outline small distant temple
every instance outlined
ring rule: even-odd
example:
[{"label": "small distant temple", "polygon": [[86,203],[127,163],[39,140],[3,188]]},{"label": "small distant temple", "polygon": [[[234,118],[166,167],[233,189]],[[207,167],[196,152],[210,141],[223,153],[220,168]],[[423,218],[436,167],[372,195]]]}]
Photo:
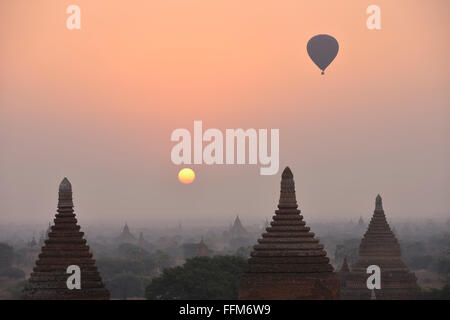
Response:
[{"label": "small distant temple", "polygon": [[209,249],[204,242],[203,237],[200,242],[197,246],[196,255],[196,257],[209,257],[210,255],[210,251]]},{"label": "small distant temple", "polygon": [[138,241],[135,236],[131,233],[127,224],[126,222],[121,233],[116,239],[117,242],[120,243],[126,243],[137,244],[138,242]]},{"label": "small distant temple", "polygon": [[33,236],[31,241],[27,244],[29,248],[33,249],[34,248],[37,246],[37,243],[34,236]]},{"label": "small distant temple", "polygon": [[152,244],[144,238],[143,232],[140,232],[139,237],[137,243],[138,246],[142,249],[147,251],[151,251],[153,248]]},{"label": "small distant temple", "polygon": [[[24,289],[22,298],[28,300],[102,300],[111,298],[109,292],[105,287],[100,276],[89,248],[77,223],[73,209],[72,190],[72,186],[66,177],[59,186],[59,196],[57,214],[55,215],[54,224],[51,228],[48,234],[48,238],[45,242],[31,275]],[[67,288],[67,279],[71,275],[67,273],[67,268],[73,264],[81,268],[81,289],[73,289],[71,290]]]},{"label": "small distant temple", "polygon": [[148,244],[144,237],[142,232],[140,232],[139,236],[138,243],[140,247],[146,247]]},{"label": "small distant temple", "polygon": [[341,274],[348,274],[350,271],[347,261],[347,256],[345,256],[343,262],[343,263],[339,272]]},{"label": "small distant temple", "polygon": [[[382,204],[382,199],[379,194],[376,198],[375,209],[374,213],[367,230],[360,244],[358,261],[351,268],[350,273],[339,274],[342,280],[341,293],[341,299],[358,300],[367,300],[371,299],[384,300],[391,300],[398,299],[405,300],[418,299],[420,289],[419,289],[415,275],[411,272],[403,262],[401,258],[401,250],[399,244],[386,219]],[[376,265],[380,267],[381,273],[381,289],[369,290],[366,283],[370,274],[367,274],[367,267],[371,265]],[[342,269],[349,268],[343,266]]]},{"label": "small distant temple", "polygon": [[27,245],[25,252],[24,260],[26,264],[28,264],[33,265],[36,260],[40,251],[40,247],[37,242],[35,238],[35,236],[33,236],[31,241],[28,242]]},{"label": "small distant temple", "polygon": [[244,228],[240,220],[239,215],[237,215],[232,226],[231,227],[229,233],[232,238],[235,238],[246,237],[249,235],[248,231]]},{"label": "small distant temple", "polygon": [[347,256],[345,256],[340,270],[339,269],[338,275],[340,280],[340,284],[341,288],[345,285],[345,283],[350,272],[350,268],[349,268],[347,260]]},{"label": "small distant temple", "polygon": [[266,299],[264,300],[339,299],[339,280],[332,267],[323,246],[306,225],[297,205],[293,175],[290,169],[286,167],[282,174],[280,198],[278,206],[270,226],[253,248],[248,268],[241,278],[239,292],[239,299],[245,300]]}]

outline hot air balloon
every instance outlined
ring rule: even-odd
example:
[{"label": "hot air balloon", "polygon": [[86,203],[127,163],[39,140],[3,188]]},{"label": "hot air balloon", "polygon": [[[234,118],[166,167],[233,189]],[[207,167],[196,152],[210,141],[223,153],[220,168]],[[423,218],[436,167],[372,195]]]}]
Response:
[{"label": "hot air balloon", "polygon": [[308,41],[307,46],[307,51],[309,55],[312,60],[322,71],[322,76],[325,70],[336,57],[339,49],[339,45],[336,39],[329,35],[324,34],[320,34],[313,37]]}]

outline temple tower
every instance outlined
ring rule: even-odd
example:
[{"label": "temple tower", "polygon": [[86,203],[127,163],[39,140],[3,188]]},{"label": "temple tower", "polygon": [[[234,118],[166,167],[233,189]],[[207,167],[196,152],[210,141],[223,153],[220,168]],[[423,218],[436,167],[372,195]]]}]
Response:
[{"label": "temple tower", "polygon": [[148,244],[143,235],[143,232],[140,232],[138,240],[138,245],[143,248],[145,248]]},{"label": "temple tower", "polygon": [[[83,236],[84,232],[80,232],[80,228],[77,224],[73,208],[72,189],[70,182],[65,177],[59,187],[59,197],[57,213],[54,220],[54,224],[51,228],[49,233],[29,280],[23,291],[23,299],[42,300],[72,300],[109,299],[110,295],[103,283],[95,265],[95,262]],[[72,274],[65,273],[70,265],[75,265],[79,267],[81,271],[81,289],[75,289],[69,290],[67,286],[68,277]]]},{"label": "temple tower", "polygon": [[230,229],[230,236],[233,238],[244,237],[248,236],[248,232],[243,226],[240,220],[239,215],[237,215],[231,228]]},{"label": "temple tower", "polygon": [[248,268],[241,278],[239,293],[239,299],[281,299],[285,300],[302,299],[339,299],[339,281],[326,255],[324,247],[306,225],[297,204],[293,174],[287,166],[282,175],[280,198],[278,206],[270,226],[254,246]]},{"label": "temple tower", "polygon": [[345,256],[340,270],[339,270],[338,274],[340,282],[341,290],[345,283],[347,277],[350,273],[350,269],[347,262],[347,256]]},{"label": "temple tower", "polygon": [[350,271],[347,261],[347,256],[345,256],[340,270],[339,272],[343,274],[345,273],[349,273]]},{"label": "temple tower", "polygon": [[196,257],[209,257],[210,255],[210,251],[209,249],[204,242],[203,237],[202,237],[200,242],[197,246],[196,253]]},{"label": "temple tower", "polygon": [[[375,208],[374,213],[367,230],[360,244],[358,261],[352,267],[351,272],[345,276],[345,280],[341,290],[341,295],[342,299],[370,299],[375,295],[377,299],[385,300],[392,299],[413,299],[418,298],[419,293],[419,289],[415,275],[411,273],[401,259],[401,251],[400,246],[386,219],[382,203],[382,197],[378,195],[375,202]],[[373,294],[367,287],[366,281],[370,274],[367,274],[367,267],[371,265],[375,265],[380,267],[381,273],[381,289],[377,289]]]},{"label": "temple tower", "polygon": [[116,239],[116,242],[119,243],[123,243],[138,244],[138,239],[131,233],[129,228],[126,222],[121,233]]},{"label": "temple tower", "polygon": [[364,221],[361,215],[360,218],[358,222],[358,226],[360,227],[364,227],[365,225]]}]

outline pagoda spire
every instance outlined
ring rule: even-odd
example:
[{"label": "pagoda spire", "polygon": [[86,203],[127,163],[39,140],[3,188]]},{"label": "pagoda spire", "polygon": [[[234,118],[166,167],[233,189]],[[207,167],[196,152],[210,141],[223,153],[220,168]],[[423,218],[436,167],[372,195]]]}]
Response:
[{"label": "pagoda spire", "polygon": [[72,190],[72,186],[69,180],[65,177],[61,182],[59,186],[58,210],[58,212],[62,214],[67,213],[73,213],[73,207]]},{"label": "pagoda spire", "polygon": [[295,184],[292,172],[289,167],[286,167],[282,174],[281,186],[280,191],[280,197],[278,207],[280,209],[297,209],[298,207],[296,199],[295,188]]},{"label": "pagoda spire", "polygon": [[345,256],[343,261],[341,269],[340,268],[340,273],[346,273],[350,272],[350,271],[347,261],[347,256]]},{"label": "pagoda spire", "polygon": [[376,198],[375,205],[375,211],[381,212],[385,211],[383,209],[382,200],[381,196],[378,194]]}]

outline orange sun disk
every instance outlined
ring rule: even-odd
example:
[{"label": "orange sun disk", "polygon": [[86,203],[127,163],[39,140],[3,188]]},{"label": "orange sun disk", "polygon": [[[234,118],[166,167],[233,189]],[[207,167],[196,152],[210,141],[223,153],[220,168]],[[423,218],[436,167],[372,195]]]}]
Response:
[{"label": "orange sun disk", "polygon": [[179,181],[184,184],[188,184],[192,183],[195,179],[195,173],[192,169],[188,168],[184,168],[179,171],[178,176]]}]

